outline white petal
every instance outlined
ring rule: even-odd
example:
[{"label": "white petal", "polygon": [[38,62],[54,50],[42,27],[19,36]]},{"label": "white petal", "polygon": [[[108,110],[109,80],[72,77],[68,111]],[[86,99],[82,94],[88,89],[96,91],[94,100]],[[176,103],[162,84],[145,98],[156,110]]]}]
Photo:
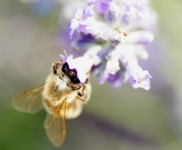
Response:
[{"label": "white petal", "polygon": [[154,40],[154,36],[151,32],[147,31],[137,31],[129,33],[129,35],[125,38],[125,42],[135,44],[146,44],[152,42]]},{"label": "white petal", "polygon": [[106,64],[106,69],[109,73],[114,74],[119,70],[120,70],[119,63],[119,61],[115,59],[111,60],[108,60]]}]

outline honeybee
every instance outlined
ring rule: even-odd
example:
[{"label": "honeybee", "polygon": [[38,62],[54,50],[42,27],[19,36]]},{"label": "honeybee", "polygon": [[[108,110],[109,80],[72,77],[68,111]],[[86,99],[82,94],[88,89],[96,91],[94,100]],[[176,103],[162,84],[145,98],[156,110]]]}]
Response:
[{"label": "honeybee", "polygon": [[[47,111],[47,115],[44,123],[44,127],[48,136],[49,140],[53,143],[53,145],[57,147],[61,146],[64,141],[66,133],[66,123],[65,119],[71,119],[75,118],[79,116],[82,110],[82,104],[86,104],[89,101],[91,92],[91,85],[89,81],[89,69],[84,75],[88,76],[84,81],[80,81],[78,75],[78,71],[74,68],[70,68],[69,63],[65,61],[67,56],[59,61],[52,64],[50,73],[47,78],[45,83],[37,87],[23,92],[16,96],[13,102],[13,106],[18,110],[24,112],[35,113],[43,108]],[[80,57],[72,61],[76,62],[79,58],[80,63],[82,61],[82,57]],[[83,67],[86,67],[84,63],[82,62]]]}]

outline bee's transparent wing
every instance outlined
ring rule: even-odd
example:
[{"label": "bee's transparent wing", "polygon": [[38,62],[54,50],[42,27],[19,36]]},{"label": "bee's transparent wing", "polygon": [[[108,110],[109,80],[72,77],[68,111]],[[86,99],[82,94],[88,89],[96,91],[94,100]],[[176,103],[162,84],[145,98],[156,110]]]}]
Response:
[{"label": "bee's transparent wing", "polygon": [[66,102],[63,102],[64,106],[61,108],[65,109],[62,111],[64,111],[63,116],[54,116],[50,114],[47,114],[44,124],[44,128],[46,129],[46,132],[50,141],[52,142],[55,147],[57,147],[61,146],[64,141],[66,134],[66,122],[65,120]]},{"label": "bee's transparent wing", "polygon": [[25,91],[17,95],[13,101],[13,104],[14,108],[15,108],[20,111],[24,112],[35,113],[42,109],[43,108],[42,101],[42,97],[41,95],[44,88],[44,84],[42,85],[41,85],[37,87],[30,90]]}]

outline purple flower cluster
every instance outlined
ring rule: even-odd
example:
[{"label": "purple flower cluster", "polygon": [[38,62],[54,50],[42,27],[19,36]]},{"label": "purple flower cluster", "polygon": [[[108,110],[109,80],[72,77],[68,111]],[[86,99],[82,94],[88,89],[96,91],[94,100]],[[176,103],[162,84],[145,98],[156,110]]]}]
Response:
[{"label": "purple flower cluster", "polygon": [[[101,84],[105,83],[107,81],[115,87],[120,87],[124,83],[129,82],[135,88],[143,88],[149,91],[150,87],[150,79],[151,77],[148,71],[144,70],[139,66],[138,61],[140,59],[147,59],[148,55],[145,49],[146,44],[152,42],[154,38],[152,32],[150,31],[155,23],[156,16],[149,6],[149,0],[89,0],[87,5],[84,9],[79,9],[75,12],[73,17],[70,23],[70,28],[71,30],[69,35],[72,40],[72,47],[89,60],[93,64],[92,69],[93,74],[96,76]],[[73,33],[77,35],[72,38]]]}]

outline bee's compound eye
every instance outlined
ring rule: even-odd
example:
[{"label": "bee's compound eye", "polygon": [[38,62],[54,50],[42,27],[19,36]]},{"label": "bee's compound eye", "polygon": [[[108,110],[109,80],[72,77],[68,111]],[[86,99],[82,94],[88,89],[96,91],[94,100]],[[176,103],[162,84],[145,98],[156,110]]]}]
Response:
[{"label": "bee's compound eye", "polygon": [[73,70],[69,70],[68,72],[68,76],[71,78],[75,78],[77,75],[76,70],[74,68]]},{"label": "bee's compound eye", "polygon": [[68,71],[68,75],[72,82],[72,83],[77,84],[75,83],[80,83],[80,81],[77,76],[77,73],[75,69],[71,69]]},{"label": "bee's compound eye", "polygon": [[75,78],[71,78],[72,83],[76,84],[81,82],[80,81],[76,76]]},{"label": "bee's compound eye", "polygon": [[65,63],[62,67],[62,71],[66,74],[68,74],[69,68],[68,63]]}]

